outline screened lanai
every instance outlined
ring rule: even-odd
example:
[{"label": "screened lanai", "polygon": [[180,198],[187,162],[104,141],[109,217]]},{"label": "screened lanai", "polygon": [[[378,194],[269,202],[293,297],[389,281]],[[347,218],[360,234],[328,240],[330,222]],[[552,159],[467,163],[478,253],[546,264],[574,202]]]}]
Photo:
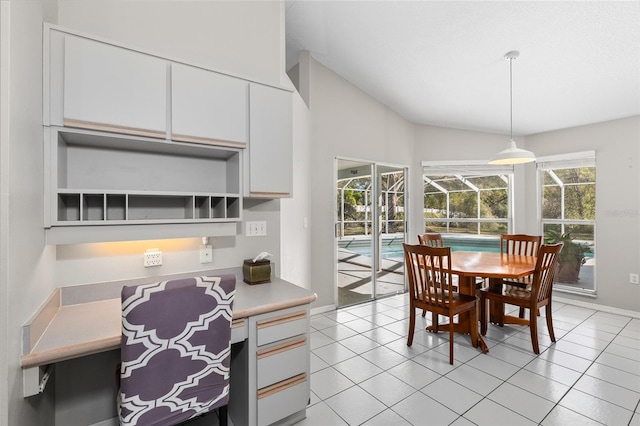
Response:
[{"label": "screened lanai", "polygon": [[371,163],[338,160],[338,174],[336,182],[336,223],[338,306],[345,306],[405,291],[404,266],[402,244],[405,240],[405,168]]}]

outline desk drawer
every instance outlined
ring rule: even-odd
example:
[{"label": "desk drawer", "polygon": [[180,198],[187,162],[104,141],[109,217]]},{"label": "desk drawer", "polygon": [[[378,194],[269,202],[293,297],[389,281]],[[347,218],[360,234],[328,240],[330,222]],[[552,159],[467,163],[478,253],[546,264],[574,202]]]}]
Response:
[{"label": "desk drawer", "polygon": [[293,312],[257,321],[256,325],[257,329],[257,347],[298,335],[305,334],[308,330],[308,318],[306,310],[293,311]]},{"label": "desk drawer", "polygon": [[309,355],[309,349],[306,337],[301,337],[296,339],[288,341],[266,348],[257,351],[257,388],[260,389],[275,383],[303,373],[307,372],[307,367]]},{"label": "desk drawer", "polygon": [[309,399],[309,384],[306,373],[294,377],[259,390],[257,391],[258,421],[258,426],[268,425],[284,418],[292,414],[305,409]]},{"label": "desk drawer", "polygon": [[248,321],[243,318],[235,320],[232,320],[231,327],[231,343],[238,343],[243,341],[247,339],[248,333]]}]

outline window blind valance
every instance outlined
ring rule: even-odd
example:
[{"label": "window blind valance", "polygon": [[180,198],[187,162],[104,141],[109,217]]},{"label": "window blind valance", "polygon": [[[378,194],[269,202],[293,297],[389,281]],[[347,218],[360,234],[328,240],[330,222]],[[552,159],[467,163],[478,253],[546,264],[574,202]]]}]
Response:
[{"label": "window blind valance", "polygon": [[595,151],[585,151],[581,152],[542,157],[536,159],[536,166],[537,170],[567,169],[572,168],[595,167]]},{"label": "window blind valance", "polygon": [[514,173],[514,165],[491,165],[484,161],[451,162],[447,161],[422,161],[423,175],[434,176],[459,175],[467,176],[471,175],[476,176],[510,175]]}]

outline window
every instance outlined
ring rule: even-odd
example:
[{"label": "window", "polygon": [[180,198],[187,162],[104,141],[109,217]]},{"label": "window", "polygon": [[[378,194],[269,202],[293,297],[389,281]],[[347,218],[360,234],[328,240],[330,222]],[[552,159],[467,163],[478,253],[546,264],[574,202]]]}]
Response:
[{"label": "window", "polygon": [[540,224],[545,243],[563,242],[564,246],[559,258],[555,279],[557,290],[586,294],[595,294],[596,289],[594,272],[595,264],[595,243],[596,175],[595,152],[586,152],[537,159],[537,169],[539,186]]},{"label": "window", "polygon": [[[479,236],[488,236],[496,244],[491,244],[492,248],[499,252],[498,234],[507,233],[511,226],[511,194],[513,166],[494,166],[484,163],[476,163],[459,165],[437,162],[423,162],[424,194],[424,231],[458,235],[463,234],[477,236],[476,241],[480,240]],[[457,240],[462,240],[451,235],[448,237]]]}]

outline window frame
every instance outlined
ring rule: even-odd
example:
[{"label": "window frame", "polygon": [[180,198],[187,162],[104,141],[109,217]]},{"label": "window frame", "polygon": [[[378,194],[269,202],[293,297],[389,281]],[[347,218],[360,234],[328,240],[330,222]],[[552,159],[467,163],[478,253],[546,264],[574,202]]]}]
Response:
[{"label": "window frame", "polygon": [[[540,234],[544,236],[544,225],[560,225],[563,232],[565,225],[586,225],[593,226],[593,245],[594,259],[597,246],[597,216],[592,219],[564,219],[564,209],[563,207],[560,219],[547,219],[542,217],[543,213],[544,179],[545,171],[549,170],[592,167],[596,168],[596,177],[593,183],[595,187],[596,201],[597,206],[597,176],[596,151],[586,151],[541,157],[536,159],[536,179],[537,189],[536,193],[537,213],[537,220]],[[555,291],[597,298],[597,282],[596,277],[597,261],[594,260],[592,288],[577,287],[567,283],[554,282],[554,289]]]},{"label": "window frame", "polygon": [[[514,173],[515,169],[513,165],[491,165],[484,161],[479,161],[422,161],[423,202],[422,203],[424,210],[424,186],[427,182],[428,176],[448,176],[457,177],[464,183],[463,177],[471,175],[476,176],[486,175],[487,176],[497,176],[506,178],[507,190],[507,217],[504,219],[489,219],[480,217],[482,214],[478,205],[477,217],[473,218],[452,218],[449,206],[447,206],[447,217],[437,221],[447,223],[447,232],[451,223],[476,223],[476,232],[472,235],[496,236],[492,234],[483,234],[481,228],[483,223],[506,223],[507,227],[507,233],[510,233],[513,228],[513,215],[515,203],[514,192]],[[425,230],[427,224],[423,210],[422,217],[422,229]]]}]

